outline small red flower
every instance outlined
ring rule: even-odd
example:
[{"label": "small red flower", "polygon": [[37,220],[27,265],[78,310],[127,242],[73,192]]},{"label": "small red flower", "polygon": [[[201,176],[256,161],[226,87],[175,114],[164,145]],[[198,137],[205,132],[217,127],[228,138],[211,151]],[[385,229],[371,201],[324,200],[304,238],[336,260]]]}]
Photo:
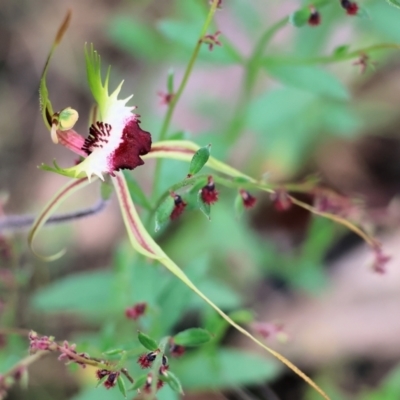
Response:
[{"label": "small red flower", "polygon": [[218,198],[219,192],[215,190],[215,184],[213,180],[212,176],[209,176],[207,185],[202,188],[201,191],[201,195],[202,201],[206,204],[213,204],[218,201]]},{"label": "small red flower", "polygon": [[386,273],[386,265],[391,258],[390,256],[384,254],[381,246],[379,244],[373,247],[374,254],[374,260],[372,265],[372,269],[377,273],[382,274]]},{"label": "small red flower", "polygon": [[158,379],[157,384],[157,390],[160,390],[164,385],[164,381],[163,381],[160,379]]},{"label": "small red flower", "polygon": [[320,25],[321,21],[321,16],[319,12],[313,7],[312,6],[310,10],[311,12],[308,20],[308,24],[311,26],[316,26]]},{"label": "small red flower", "polygon": [[184,346],[178,345],[174,343],[171,343],[169,350],[172,357],[177,358],[181,356],[185,353],[186,349]]},{"label": "small red flower", "polygon": [[181,196],[177,195],[178,194],[171,193],[171,195],[174,199],[174,203],[175,205],[173,210],[170,216],[170,219],[173,220],[179,217],[183,212],[187,204],[183,201]]},{"label": "small red flower", "polygon": [[151,372],[150,374],[148,374],[145,384],[143,388],[143,391],[148,394],[151,392],[151,388],[152,382],[153,380]]},{"label": "small red flower", "polygon": [[174,94],[172,93],[158,92],[158,96],[160,97],[160,105],[169,105],[171,102],[174,96]]},{"label": "small red flower", "polygon": [[[217,9],[221,9],[222,7],[222,0],[218,0],[217,7]],[[210,0],[209,3],[211,5],[213,4],[214,0]]]},{"label": "small red flower", "polygon": [[292,202],[288,193],[285,189],[278,189],[272,194],[271,195],[271,200],[273,201],[275,209],[278,211],[284,211],[289,210],[292,206]]},{"label": "small red flower", "polygon": [[201,40],[204,43],[208,44],[209,50],[212,51],[215,45],[222,46],[222,43],[218,40],[218,36],[222,33],[219,31],[218,31],[213,34],[209,34],[204,36]]},{"label": "small red flower", "polygon": [[98,380],[104,379],[103,378],[111,373],[112,372],[104,369],[99,369],[97,370],[96,371],[96,376]]},{"label": "small red flower", "polygon": [[109,389],[115,386],[118,378],[120,374],[119,372],[110,372],[107,379],[103,383],[106,389]]},{"label": "small red flower", "polygon": [[139,357],[137,362],[141,367],[143,369],[150,368],[152,364],[156,358],[157,354],[157,352],[150,352],[145,354],[144,354]]},{"label": "small red flower", "polygon": [[348,15],[353,15],[351,16],[357,15],[359,8],[358,4],[349,0],[341,0],[341,4],[342,6],[346,11]]},{"label": "small red flower", "polygon": [[147,307],[147,303],[143,302],[139,303],[138,303],[131,307],[126,309],[125,312],[125,316],[129,319],[137,320],[140,317],[145,313]]},{"label": "small red flower", "polygon": [[363,74],[365,73],[369,66],[373,70],[377,63],[375,61],[371,61],[370,57],[366,54],[365,53],[361,53],[359,57],[352,65],[361,67],[360,68],[360,73]]},{"label": "small red flower", "polygon": [[247,191],[241,188],[239,192],[242,198],[244,207],[247,208],[253,208],[256,202],[258,200]]}]

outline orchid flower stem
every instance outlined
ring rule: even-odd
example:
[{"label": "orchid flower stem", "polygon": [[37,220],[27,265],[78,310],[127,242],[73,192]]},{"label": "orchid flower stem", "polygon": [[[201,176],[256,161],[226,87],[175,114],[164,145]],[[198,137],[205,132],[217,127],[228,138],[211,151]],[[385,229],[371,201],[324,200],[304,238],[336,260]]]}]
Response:
[{"label": "orchid flower stem", "polygon": [[[219,0],[213,0],[208,13],[192,55],[186,68],[184,75],[176,93],[173,96],[164,119],[158,139],[161,141],[167,138],[168,131],[173,114],[177,104],[185,88],[193,69],[194,65],[199,53],[201,47],[203,43],[203,39],[207,32],[219,3]],[[156,165],[155,176],[153,184],[153,196],[157,196],[157,192],[161,169],[162,164],[162,160],[157,160]]]},{"label": "orchid flower stem", "polygon": [[[45,225],[52,225],[71,221],[83,218],[97,214],[104,210],[108,203],[109,202],[102,199],[97,202],[97,203],[90,207],[72,212],[59,214],[52,216],[46,221]],[[26,229],[31,227],[37,216],[29,215],[8,215],[0,218],[0,232],[7,231],[16,231]]]}]

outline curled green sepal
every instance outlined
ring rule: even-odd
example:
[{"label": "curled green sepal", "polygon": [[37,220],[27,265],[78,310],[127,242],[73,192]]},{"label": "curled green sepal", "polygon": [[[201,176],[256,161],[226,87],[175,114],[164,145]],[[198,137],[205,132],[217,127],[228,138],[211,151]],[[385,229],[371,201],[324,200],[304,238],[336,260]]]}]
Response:
[{"label": "curled green sepal", "polygon": [[128,232],[129,238],[134,249],[144,256],[157,260],[161,263],[173,274],[184,283],[215,310],[224,319],[233,327],[241,333],[250,339],[284,364],[316,390],[325,400],[330,400],[327,394],[310,378],[286,358],[257,339],[249,332],[235,322],[226,314],[202,292],[197,287],[187,276],[164,252],[149,234],[145,228],[138,215],[134,205],[130,197],[128,187],[124,175],[120,172],[116,172],[114,177],[112,177],[120,205],[121,212]]},{"label": "curled green sepal", "polygon": [[68,168],[60,168],[54,159],[53,162],[54,167],[52,167],[46,164],[42,163],[39,167],[39,169],[49,172],[57,173],[57,174],[72,178],[79,179],[86,178],[86,174],[83,172],[77,174],[77,173],[74,167]]},{"label": "curled green sepal", "polygon": [[55,50],[59,44],[63,36],[69,25],[72,13],[69,9],[60,27],[59,28],[48,56],[41,76],[39,90],[39,96],[40,108],[43,120],[48,129],[51,130],[53,111],[52,105],[50,101],[46,81],[47,73],[50,61]]},{"label": "curled green sepal", "polygon": [[53,261],[63,256],[66,250],[64,249],[54,255],[48,256],[44,256],[37,253],[34,249],[33,242],[41,227],[45,224],[48,219],[54,212],[60,204],[72,194],[86,186],[90,183],[87,178],[83,178],[68,182],[65,186],[60,189],[51,200],[47,203],[45,207],[36,219],[31,228],[28,235],[28,243],[30,248],[35,255],[45,261]]}]

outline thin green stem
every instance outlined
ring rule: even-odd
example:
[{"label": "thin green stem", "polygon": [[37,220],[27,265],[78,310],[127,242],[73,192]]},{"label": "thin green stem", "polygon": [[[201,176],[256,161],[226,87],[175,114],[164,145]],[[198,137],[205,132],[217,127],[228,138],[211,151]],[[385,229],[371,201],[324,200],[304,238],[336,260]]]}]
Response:
[{"label": "thin green stem", "polygon": [[[207,32],[219,3],[219,0],[214,0],[212,3],[202,28],[197,42],[191,57],[187,66],[183,77],[178,89],[174,94],[170,103],[161,128],[159,136],[159,140],[161,141],[166,139],[173,114],[177,104],[185,88],[191,74],[202,44],[203,44],[203,39]],[[162,160],[157,160],[153,185],[153,196],[157,196],[157,190],[161,172]]]},{"label": "thin green stem", "polygon": [[361,56],[364,54],[369,54],[378,51],[388,49],[396,49],[400,50],[400,45],[393,43],[385,43],[381,44],[373,45],[351,51],[347,53],[341,54],[333,54],[328,56],[324,56],[308,58],[295,58],[282,56],[272,57],[265,57],[262,62],[263,66],[267,62],[271,60],[288,64],[298,65],[321,64],[326,64],[330,63],[347,61]]}]

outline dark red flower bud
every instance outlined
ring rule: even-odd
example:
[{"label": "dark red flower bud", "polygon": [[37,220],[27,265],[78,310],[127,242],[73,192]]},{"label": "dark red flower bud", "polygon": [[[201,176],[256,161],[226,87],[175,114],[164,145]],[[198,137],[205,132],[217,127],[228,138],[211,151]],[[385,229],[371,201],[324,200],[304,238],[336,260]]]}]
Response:
[{"label": "dark red flower bud", "polygon": [[213,204],[218,201],[218,191],[215,190],[215,184],[213,180],[212,176],[209,176],[207,185],[202,188],[201,191],[201,195],[202,201],[206,204]]},{"label": "dark red flower bud", "polygon": [[321,16],[319,12],[314,8],[311,8],[311,12],[308,20],[308,24],[311,26],[316,26],[320,25],[321,20]]},{"label": "dark red flower bud", "polygon": [[355,15],[358,13],[359,7],[357,3],[349,0],[341,0],[341,4],[342,6],[346,11],[348,15]]},{"label": "dark red flower bud", "polygon": [[96,370],[96,376],[98,380],[104,379],[103,378],[111,373],[111,371],[103,369],[100,369]]},{"label": "dark red flower bud", "polygon": [[139,357],[137,362],[143,369],[150,368],[153,362],[156,358],[157,354],[157,352],[151,352],[144,354]]},{"label": "dark red flower bud", "polygon": [[275,209],[278,211],[285,211],[290,209],[292,205],[292,202],[288,193],[285,189],[278,189],[273,193],[272,193],[270,197],[274,204]]},{"label": "dark red flower bud", "polygon": [[170,216],[170,219],[173,220],[179,217],[183,212],[187,204],[182,200],[181,196],[173,193],[171,195],[173,196],[175,205],[173,210]]},{"label": "dark red flower bud", "polygon": [[174,94],[172,93],[158,92],[158,96],[160,97],[160,105],[169,105],[171,102],[174,96]]},{"label": "dark red flower bud", "polygon": [[171,343],[169,350],[171,356],[177,358],[181,356],[185,353],[186,348],[184,346],[178,345],[174,343]]},{"label": "dark red flower bud", "polygon": [[253,208],[256,202],[258,200],[247,191],[241,188],[239,192],[242,198],[244,207],[247,208]]},{"label": "dark red flower bud", "polygon": [[104,382],[104,386],[108,389],[109,389],[115,386],[117,381],[118,377],[120,374],[119,372],[110,372],[107,379]]},{"label": "dark red flower bud", "polygon": [[[218,0],[217,7],[219,9],[223,8],[222,7],[222,0]],[[209,3],[211,5],[212,5],[214,0],[210,0]]]},{"label": "dark red flower bud", "polygon": [[125,316],[129,319],[137,320],[140,317],[145,313],[147,307],[147,303],[143,302],[139,303],[138,303],[131,307],[126,309],[125,312]]},{"label": "dark red flower bud", "polygon": [[391,257],[387,255],[384,254],[381,245],[377,244],[379,245],[377,245],[373,247],[374,255],[374,260],[372,266],[373,270],[378,273],[382,274],[386,273],[386,264],[390,261]]},{"label": "dark red flower bud", "polygon": [[164,385],[164,381],[163,381],[160,379],[158,379],[157,384],[157,390],[160,390]]},{"label": "dark red flower bud", "polygon": [[218,36],[222,33],[219,31],[218,31],[213,34],[209,34],[204,36],[202,40],[202,42],[208,44],[209,50],[212,51],[215,45],[222,46],[222,43],[218,40]]},{"label": "dark red flower bud", "polygon": [[149,394],[151,391],[151,387],[153,378],[152,377],[152,373],[148,374],[145,384],[143,388],[143,390],[144,392]]}]

